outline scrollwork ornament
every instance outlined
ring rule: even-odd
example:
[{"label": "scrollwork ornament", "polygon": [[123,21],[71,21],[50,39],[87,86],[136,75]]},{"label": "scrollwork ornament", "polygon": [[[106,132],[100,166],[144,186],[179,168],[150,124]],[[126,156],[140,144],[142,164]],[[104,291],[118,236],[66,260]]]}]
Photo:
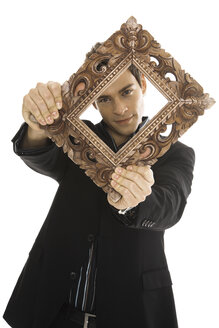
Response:
[{"label": "scrollwork ornament", "polygon": [[[52,125],[40,127],[46,130],[47,135],[58,147],[62,147],[72,161],[85,171],[86,175],[91,178],[96,185],[100,187],[116,201],[121,196],[113,190],[110,184],[111,176],[116,166],[126,167],[131,164],[140,165],[152,165],[167,152],[171,145],[197,121],[199,116],[204,114],[205,110],[211,107],[215,102],[208,93],[204,93],[202,86],[181,68],[180,64],[167,52],[161,46],[148,31],[144,30],[134,17],[130,17],[123,25],[104,42],[97,45],[95,52],[89,53],[81,67],[62,86],[63,107],[60,111],[60,116]],[[80,116],[113,81],[121,75],[130,65],[135,65],[155,87],[167,99],[168,103],[130,140],[115,154],[85,123],[80,120]],[[84,82],[84,88],[76,96],[75,89],[80,82]],[[165,137],[167,126],[171,127],[170,132]]]}]

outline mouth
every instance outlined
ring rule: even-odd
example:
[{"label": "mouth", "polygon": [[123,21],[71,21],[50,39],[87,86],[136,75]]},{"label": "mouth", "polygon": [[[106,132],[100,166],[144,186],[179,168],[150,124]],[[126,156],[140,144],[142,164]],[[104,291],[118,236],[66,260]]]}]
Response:
[{"label": "mouth", "polygon": [[132,115],[129,117],[121,120],[117,120],[115,121],[116,123],[121,125],[130,123],[133,117],[133,115]]}]

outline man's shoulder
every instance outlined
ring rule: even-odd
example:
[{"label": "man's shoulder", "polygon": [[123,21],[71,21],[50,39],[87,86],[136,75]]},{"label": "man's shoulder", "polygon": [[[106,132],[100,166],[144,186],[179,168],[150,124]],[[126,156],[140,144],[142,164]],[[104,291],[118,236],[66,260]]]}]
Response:
[{"label": "man's shoulder", "polygon": [[189,146],[179,141],[178,141],[173,144],[172,144],[170,148],[162,157],[158,158],[158,162],[154,165],[161,165],[171,161],[180,162],[190,162],[194,164],[195,158],[195,153],[192,147]]},{"label": "man's shoulder", "polygon": [[179,152],[194,153],[194,149],[192,147],[185,144],[179,141],[178,141],[173,144],[171,146],[169,150],[169,153],[174,152],[172,153],[176,152],[181,151]]}]

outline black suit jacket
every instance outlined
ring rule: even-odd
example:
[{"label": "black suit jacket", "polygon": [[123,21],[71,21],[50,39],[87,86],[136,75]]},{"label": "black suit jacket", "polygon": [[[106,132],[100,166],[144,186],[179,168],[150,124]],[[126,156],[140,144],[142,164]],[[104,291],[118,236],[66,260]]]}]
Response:
[{"label": "black suit jacket", "polygon": [[35,149],[26,151],[20,150],[19,145],[27,127],[25,123],[13,139],[15,152],[20,156],[29,167],[38,172],[54,179],[58,182],[59,186],[49,212],[31,250],[11,296],[3,317],[13,328],[48,328],[64,303],[68,302],[69,290],[76,288],[75,278],[79,272],[81,266],[88,257],[88,251],[91,240],[90,235],[98,239],[96,302],[97,328],[177,328],[177,321],[171,279],[164,250],[164,230],[171,227],[178,222],[182,215],[188,195],[190,194],[193,175],[194,157],[194,150],[177,141],[170,149],[152,168],[154,173],[155,181],[151,195],[137,207],[137,216],[132,223],[124,224],[118,218],[107,201],[106,194],[91,181],[79,167],[72,162],[62,150],[52,143],[41,149]]}]

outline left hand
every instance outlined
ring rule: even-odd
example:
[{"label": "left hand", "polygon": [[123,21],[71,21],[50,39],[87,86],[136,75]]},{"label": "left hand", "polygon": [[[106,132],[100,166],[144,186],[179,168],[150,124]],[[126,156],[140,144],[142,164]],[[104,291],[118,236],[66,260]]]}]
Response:
[{"label": "left hand", "polygon": [[140,166],[131,165],[126,168],[117,167],[112,175],[111,185],[117,192],[121,194],[121,199],[116,203],[111,200],[109,193],[107,198],[110,205],[111,205],[118,209],[125,209],[129,207],[133,207],[137,206],[140,202],[144,201],[148,195],[152,193],[151,187],[154,183],[153,173],[150,166],[144,166],[140,167]]}]

